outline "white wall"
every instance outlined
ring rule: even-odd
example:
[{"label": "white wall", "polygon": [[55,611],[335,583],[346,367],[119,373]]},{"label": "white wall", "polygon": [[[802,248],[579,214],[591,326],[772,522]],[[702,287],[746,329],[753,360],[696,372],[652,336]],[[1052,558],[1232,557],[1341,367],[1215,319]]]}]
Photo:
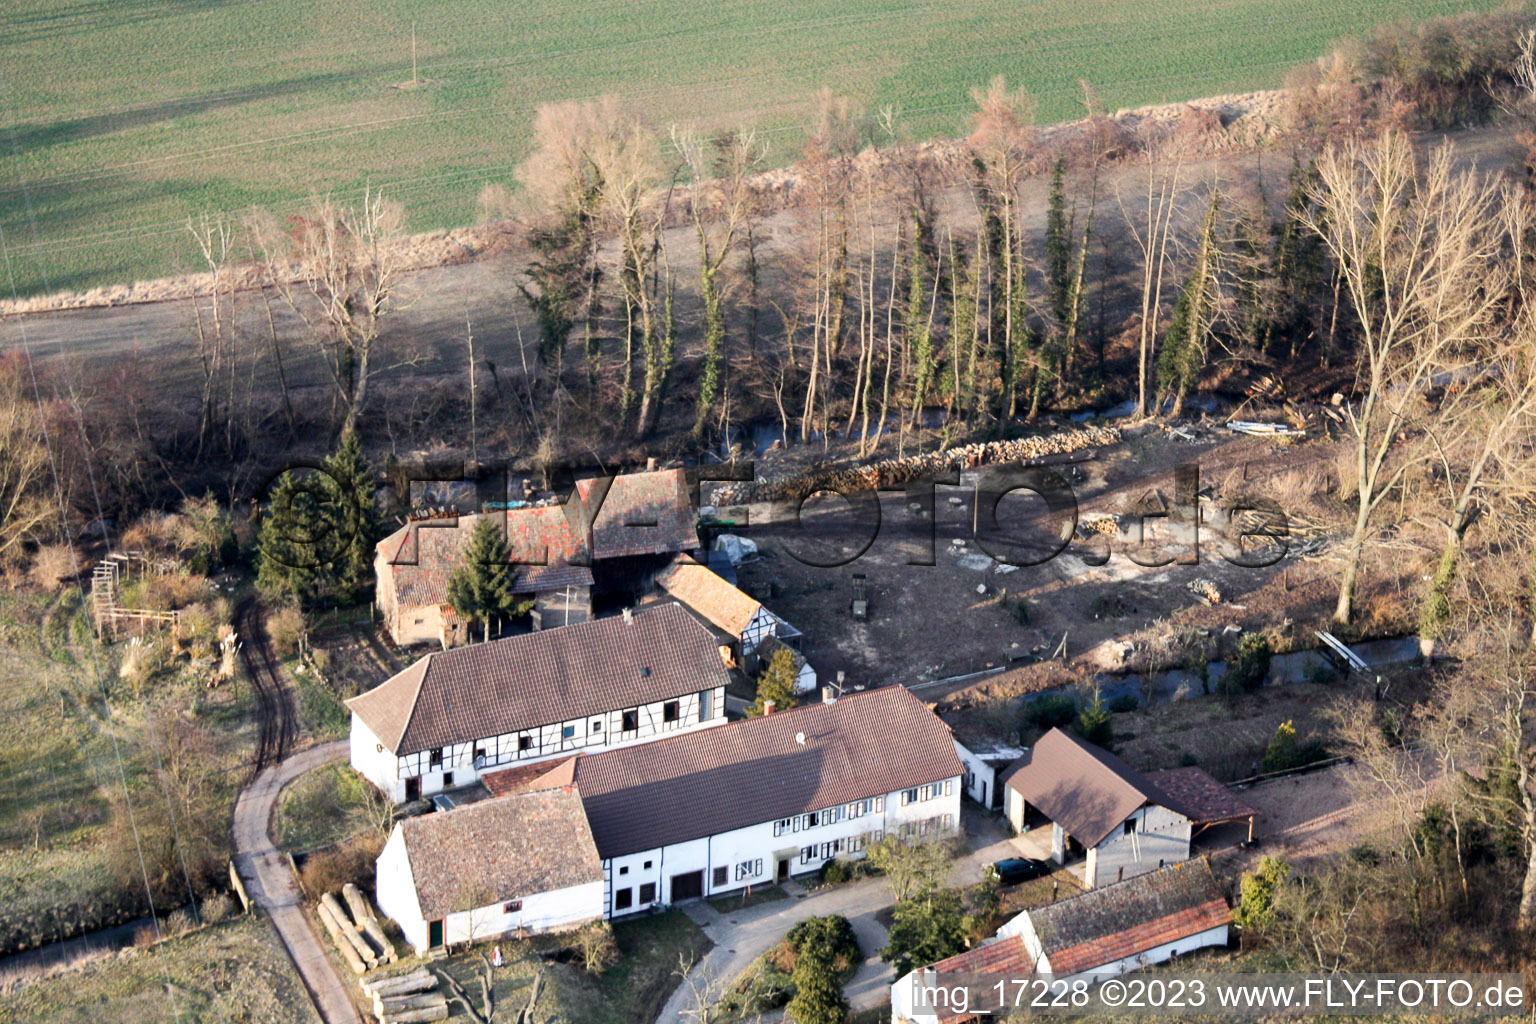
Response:
[{"label": "white wall", "polygon": [[[418,777],[422,796],[473,783],[483,775],[514,765],[547,761],[582,750],[607,749],[630,745],[703,727],[725,724],[725,688],[721,686],[707,692],[686,694],[636,707],[638,729],[623,730],[623,708],[580,719],[565,721],[441,748],[440,763],[433,764],[430,750],[399,757],[376,752],[377,738],[360,745],[358,729],[373,736],[354,713],[351,752],[353,766],[398,802],[405,800],[405,778]],[[672,722],[665,721],[665,705],[674,699],[678,704],[678,718]],[[395,763],[389,769],[372,762],[382,756]],[[522,738],[528,738],[528,749],[522,749]],[[573,734],[567,738],[563,732],[568,726]],[[707,710],[710,717],[701,721],[701,714]],[[389,779],[388,786],[377,779]]]},{"label": "white wall", "polygon": [[1169,809],[1156,805],[1147,805],[1126,819],[1135,826],[1128,834],[1123,823],[1097,846],[1088,851],[1085,869],[1085,883],[1090,888],[1106,885],[1152,871],[1166,864],[1177,863],[1188,859],[1192,827],[1189,819]]},{"label": "white wall", "polygon": [[797,693],[806,693],[816,691],[818,684],[818,676],[814,668],[807,662],[801,666],[797,677],[795,688]]},{"label": "white wall", "polygon": [[745,658],[753,653],[765,638],[775,635],[777,621],[768,610],[760,605],[757,610],[739,637],[742,657]]},{"label": "white wall", "polygon": [[966,794],[973,800],[985,807],[990,807],[990,801],[994,798],[996,783],[996,773],[993,767],[956,740],[954,745],[967,770],[966,785]]},{"label": "white wall", "polygon": [[[931,799],[902,805],[900,791],[869,798],[869,810],[855,817],[848,816],[849,805],[838,805],[839,813],[828,823],[827,808],[817,810],[818,824],[806,828],[803,813],[789,817],[785,826],[769,821],[660,848],[612,858],[604,863],[608,881],[607,909],[610,916],[639,912],[653,904],[640,901],[640,887],[648,883],[655,886],[655,903],[672,903],[671,882],[676,875],[702,870],[706,897],[775,881],[779,860],[788,860],[792,876],[819,870],[828,858],[863,856],[864,846],[889,832],[930,819],[948,817],[950,829],[960,828],[960,777],[938,781],[938,794]],[[631,890],[630,906],[617,908],[617,893],[625,889]],[[754,871],[738,878],[738,867],[751,861]],[[715,868],[726,868],[725,882],[715,884]]]},{"label": "white wall", "polygon": [[520,929],[530,933],[565,930],[602,917],[604,884],[600,880],[589,883],[522,897],[520,909],[509,913],[504,909],[509,900],[502,900],[474,910],[449,915],[445,922],[445,943],[452,944],[479,941],[507,934]]},{"label": "white wall", "polygon": [[353,769],[376,786],[390,799],[398,803],[404,800],[404,787],[397,774],[397,759],[392,752],[388,751],[358,715],[352,714],[349,741],[349,760]]},{"label": "white wall", "polygon": [[381,912],[399,925],[407,942],[417,950],[426,950],[428,941],[428,927],[421,915],[414,880],[406,852],[401,828],[397,824],[376,862],[376,901]]},{"label": "white wall", "polygon": [[[1165,962],[1176,954],[1182,955],[1213,946],[1225,946],[1228,941],[1229,926],[1224,924],[1189,937],[1161,945],[1129,957],[1098,966],[1090,970],[1067,976],[1062,980],[1070,981],[1076,978],[1085,978],[1095,983],[1142,968]],[[1041,964],[1042,973],[1050,973],[1049,958],[1045,957]]]}]

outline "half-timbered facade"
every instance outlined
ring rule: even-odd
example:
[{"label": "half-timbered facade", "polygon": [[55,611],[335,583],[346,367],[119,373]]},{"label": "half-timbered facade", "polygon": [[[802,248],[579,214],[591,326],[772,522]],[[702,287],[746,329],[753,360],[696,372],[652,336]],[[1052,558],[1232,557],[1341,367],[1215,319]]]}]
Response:
[{"label": "half-timbered facade", "polygon": [[428,655],[382,685],[347,702],[352,714],[350,750],[352,766],[398,803],[473,782],[485,773],[574,753],[636,744],[725,721],[726,671],[712,633],[677,606],[662,606],[630,614]]}]

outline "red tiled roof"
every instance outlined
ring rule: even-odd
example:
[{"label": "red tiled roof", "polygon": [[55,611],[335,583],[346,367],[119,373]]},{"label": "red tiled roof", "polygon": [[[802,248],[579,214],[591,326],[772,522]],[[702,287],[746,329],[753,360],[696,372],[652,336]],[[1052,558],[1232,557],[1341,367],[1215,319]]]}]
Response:
[{"label": "red tiled roof", "polygon": [[679,605],[668,604],[634,613],[632,621],[608,618],[430,654],[376,688],[345,702],[389,750],[401,755],[580,718],[725,686],[728,680],[714,635]]},{"label": "red tiled roof", "polygon": [[599,849],[604,859],[685,841],[962,775],[964,770],[947,726],[903,686],[889,686],[843,698],[632,746],[578,757],[575,775]]},{"label": "red tiled roof", "polygon": [[655,579],[659,587],[722,630],[739,639],[762,607],[760,603],[723,579],[705,566],[686,556],[681,556]]},{"label": "red tiled roof", "polygon": [[573,784],[575,756],[563,759],[519,766],[483,775],[480,780],[492,795],[497,797],[560,787]]},{"label": "red tiled roof", "polygon": [[448,580],[461,561],[462,553],[477,522],[485,516],[504,517],[507,541],[511,549],[510,562],[520,566],[513,589],[521,594],[593,584],[590,567],[569,564],[585,560],[586,548],[580,528],[580,508],[573,504],[534,507],[459,516],[455,519],[422,520],[404,525],[375,546],[384,563],[379,570],[393,574],[397,604],[403,608],[443,604],[447,599]]},{"label": "red tiled roof", "polygon": [[1206,860],[1198,859],[1175,864],[1029,911],[1030,919],[1055,975],[1066,975],[1090,970],[1229,923],[1231,910]]},{"label": "red tiled roof", "polygon": [[[1034,965],[1026,949],[1022,936],[1016,934],[988,942],[936,963],[925,969],[939,975],[952,974],[995,974],[1022,979],[1034,974]],[[955,1013],[940,1011],[936,1019],[943,1024],[951,1024],[978,1018],[978,1013]],[[944,984],[941,976],[936,983]]]},{"label": "red tiled roof", "polygon": [[[577,495],[586,510],[591,527],[592,552],[595,559],[670,553],[693,550],[699,547],[696,518],[684,470],[677,469],[579,481],[576,486]],[[593,519],[591,511],[594,506],[597,512]]]},{"label": "red tiled roof", "polygon": [[1192,766],[1149,773],[1148,778],[1161,792],[1176,801],[1183,813],[1199,824],[1228,821],[1257,815],[1257,811],[1239,799],[1235,793],[1201,768]]}]

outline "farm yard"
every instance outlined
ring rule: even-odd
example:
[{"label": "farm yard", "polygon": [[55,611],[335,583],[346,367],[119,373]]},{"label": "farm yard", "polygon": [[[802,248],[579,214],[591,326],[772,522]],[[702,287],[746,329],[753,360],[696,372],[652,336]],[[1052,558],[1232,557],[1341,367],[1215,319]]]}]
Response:
[{"label": "farm yard", "polygon": [[1077,117],[1082,109],[1077,79],[1090,82],[1108,109],[1279,86],[1287,69],[1320,55],[1332,41],[1394,18],[1493,9],[1495,2],[1308,1],[1278,20],[1257,0],[1146,0],[1137,4],[1048,0],[1025,11],[1001,0],[954,5],[885,0],[851,8],[821,0],[697,6],[675,0],[577,5],[376,2],[363,14],[348,4],[168,4],[144,1],[59,8],[42,0],[17,0],[0,13],[0,62],[9,146],[0,188],[0,219],[17,294],[80,289],[201,269],[186,221],[206,212],[291,214],[317,193],[353,199],[369,186],[405,203],[412,231],[461,227],[481,220],[480,194],[487,184],[511,185],[538,102],[617,92],[657,123],[697,117],[711,127],[757,125],[780,164],[793,157],[812,96],[826,86],[873,110],[899,108],[901,131],[913,137],[959,134],[968,129],[971,88],[1000,73],[1031,91],[1041,122]]}]

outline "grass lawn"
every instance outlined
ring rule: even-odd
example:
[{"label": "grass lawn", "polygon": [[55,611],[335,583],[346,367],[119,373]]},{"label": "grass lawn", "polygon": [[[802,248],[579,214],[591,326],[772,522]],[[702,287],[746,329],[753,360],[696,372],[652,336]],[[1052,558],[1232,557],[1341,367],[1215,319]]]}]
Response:
[{"label": "grass lawn", "polygon": [[[1294,0],[1281,17],[1263,0],[1079,0],[931,2],[911,0],[747,2],[532,3],[527,0],[373,0],[364,7],[338,2],[58,4],[55,0],[12,0],[0,9],[0,65],[6,68],[7,167],[0,177],[0,219],[21,294],[94,286],[199,268],[186,222],[204,212],[243,213],[257,207],[287,215],[316,193],[352,198],[370,185],[405,202],[414,231],[473,223],[480,191],[488,182],[512,183],[511,169],[526,155],[533,111],[539,102],[621,92],[657,123],[697,119],[714,126],[757,124],[780,162],[795,152],[814,94],[825,85],[875,109],[896,105],[915,136],[962,133],[969,121],[970,89],[1001,73],[1030,88],[1044,122],[1080,114],[1078,78],[1090,80],[1110,109],[1279,85],[1287,68],[1320,55],[1332,41],[1385,21],[1496,7],[1498,0]],[[413,26],[422,85],[410,89]]]},{"label": "grass lawn", "polygon": [[49,979],[33,982],[9,994],[0,994],[0,1020],[12,1024],[100,1024],[107,1021],[141,1024],[265,1022],[308,1024],[319,1020],[276,936],[264,921],[251,917],[240,917],[146,949],[132,949]]},{"label": "grass lawn", "polygon": [[179,856],[177,836],[206,852],[210,863],[221,866],[228,840],[228,818],[255,740],[254,709],[249,687],[241,683],[209,689],[179,660],[139,688],[117,674],[123,644],[96,646],[75,593],[62,598],[22,591],[0,592],[0,714],[11,740],[0,749],[0,942],[14,949],[139,916],[145,909],[144,873],[157,890],[156,907],[163,911],[186,901],[185,863],[195,871],[197,855]]},{"label": "grass lawn", "polygon": [[[526,1004],[532,979],[541,967],[544,971],[544,985],[535,1015],[538,1020],[555,1019],[592,1024],[627,1024],[654,1020],[678,983],[679,955],[693,962],[709,949],[711,942],[687,916],[677,910],[613,924],[620,956],[599,978],[590,976],[576,963],[565,963],[553,958],[563,945],[559,937],[540,937],[526,942],[500,941],[505,966],[496,970],[494,994],[497,1007],[520,1008]],[[473,952],[457,954],[439,963],[478,1001],[480,958]],[[453,1003],[454,1010],[462,1017],[462,1009]]]},{"label": "grass lawn", "polygon": [[321,766],[301,776],[283,790],[274,814],[273,831],[281,848],[296,853],[305,852],[338,843],[370,828],[375,820],[367,784],[349,765],[339,762]]},{"label": "grass lawn", "polygon": [[709,904],[717,911],[723,914],[727,914],[760,904],[786,899],[789,895],[776,884],[754,888],[749,895],[744,889],[741,893],[716,897],[708,900]]}]

